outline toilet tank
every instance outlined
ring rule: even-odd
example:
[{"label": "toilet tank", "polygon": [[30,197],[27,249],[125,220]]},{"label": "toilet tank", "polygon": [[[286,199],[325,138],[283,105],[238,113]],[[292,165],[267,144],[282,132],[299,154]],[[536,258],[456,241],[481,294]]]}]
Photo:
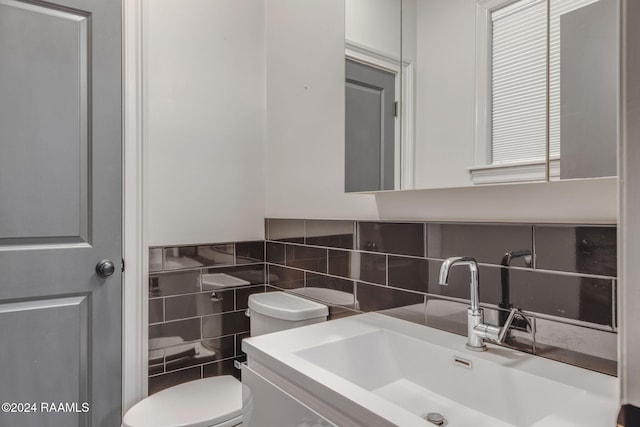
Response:
[{"label": "toilet tank", "polygon": [[325,305],[302,298],[283,292],[268,292],[266,293],[254,294],[250,295],[248,303],[250,311],[250,323],[251,335],[255,336],[284,330],[326,321],[328,314],[328,309]]}]

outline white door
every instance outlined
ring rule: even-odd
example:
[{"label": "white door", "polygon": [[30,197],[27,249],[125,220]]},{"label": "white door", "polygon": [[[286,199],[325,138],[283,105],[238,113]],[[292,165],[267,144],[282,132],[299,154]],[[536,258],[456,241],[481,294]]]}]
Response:
[{"label": "white door", "polygon": [[[0,0],[0,404],[0,427],[29,427],[120,426],[121,410],[121,63],[121,2],[117,0],[58,0],[50,1]],[[101,260],[111,260],[102,264],[101,275],[95,269]]]}]

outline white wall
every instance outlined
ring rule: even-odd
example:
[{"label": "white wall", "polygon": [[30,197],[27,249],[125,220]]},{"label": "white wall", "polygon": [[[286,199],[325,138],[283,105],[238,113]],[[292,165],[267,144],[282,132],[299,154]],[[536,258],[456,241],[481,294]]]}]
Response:
[{"label": "white wall", "polygon": [[[472,185],[468,169],[474,162],[473,144],[475,129],[475,16],[476,0],[416,0],[417,10],[415,17],[417,30],[415,44],[416,55],[415,74],[416,78],[415,151],[415,188],[456,187]],[[404,39],[410,38],[405,31]]]},{"label": "white wall", "polygon": [[267,66],[267,188],[266,215],[272,217],[304,217],[329,218],[342,217],[377,218],[375,196],[344,194],[344,0],[266,0]]},{"label": "white wall", "polygon": [[401,46],[401,0],[345,0],[345,39],[357,43],[399,59]]},{"label": "white wall", "polygon": [[264,238],[265,172],[265,85],[264,0],[147,0],[143,3],[144,97],[144,139],[146,145],[148,244],[156,245],[260,239]]},{"label": "white wall", "polygon": [[[266,0],[267,54],[267,160],[266,217],[388,219],[421,219],[475,221],[519,221],[616,223],[616,180],[564,182],[494,186],[490,187],[403,191],[370,195],[344,193],[344,0]],[[456,122],[453,128],[433,128],[429,131],[447,140],[451,145],[431,154],[445,168],[460,155],[462,145],[472,154],[473,135],[471,127]],[[452,69],[451,73],[469,74],[459,84],[468,86],[473,71],[473,53],[453,60],[451,67],[465,67],[464,71]],[[472,0],[437,0],[433,3],[449,10],[448,2],[464,5],[466,19],[473,18]],[[474,31],[453,24],[439,27],[450,35],[452,43],[462,43],[455,34]],[[474,112],[472,99],[466,111],[456,111],[463,118]],[[456,112],[452,106],[446,106],[447,114]],[[454,94],[459,102],[463,102],[462,95]],[[419,120],[432,120],[424,117]]]}]

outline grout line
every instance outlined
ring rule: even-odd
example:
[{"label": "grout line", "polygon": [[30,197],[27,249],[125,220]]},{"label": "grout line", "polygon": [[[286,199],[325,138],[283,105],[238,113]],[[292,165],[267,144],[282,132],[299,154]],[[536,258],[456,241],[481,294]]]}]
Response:
[{"label": "grout line", "polygon": [[326,251],[326,273],[329,273],[329,248],[327,248]]},{"label": "grout line", "polygon": [[428,258],[428,223],[424,222],[426,223],[423,223],[423,245],[424,243],[423,254],[424,258]]},{"label": "grout line", "polygon": [[389,286],[389,256],[390,255],[386,254],[385,259],[385,286]]},{"label": "grout line", "polygon": [[536,234],[536,225],[532,225],[532,268],[533,270],[537,270],[537,255]]},{"label": "grout line", "polygon": [[612,279],[612,327],[615,332],[619,331],[618,330],[617,313],[617,288],[618,282],[616,279]]}]

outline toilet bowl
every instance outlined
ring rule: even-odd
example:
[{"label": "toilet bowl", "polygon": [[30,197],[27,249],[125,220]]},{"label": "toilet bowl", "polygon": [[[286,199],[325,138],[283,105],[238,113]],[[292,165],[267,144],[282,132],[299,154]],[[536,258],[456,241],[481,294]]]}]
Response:
[{"label": "toilet bowl", "polygon": [[234,377],[228,375],[196,380],[171,387],[154,394],[144,399],[132,407],[125,415],[123,421],[123,427],[233,427],[241,425],[242,417],[242,394],[241,383]]},{"label": "toilet bowl", "polygon": [[[234,427],[242,424],[242,383],[232,376],[227,375],[196,380],[167,388],[144,399],[128,410],[123,419],[123,427]],[[322,304],[282,292],[269,292],[250,295],[249,300],[250,327],[252,336],[274,332],[314,323],[326,321],[328,314],[328,307]]]}]

